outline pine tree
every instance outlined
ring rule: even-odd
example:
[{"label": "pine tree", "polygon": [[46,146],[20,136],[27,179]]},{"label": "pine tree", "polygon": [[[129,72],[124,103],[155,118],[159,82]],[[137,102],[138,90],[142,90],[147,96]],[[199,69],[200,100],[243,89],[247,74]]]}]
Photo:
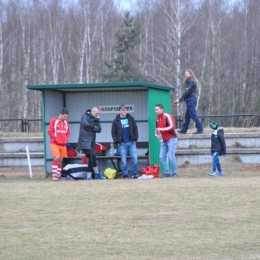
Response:
[{"label": "pine tree", "polygon": [[140,81],[144,81],[144,76],[139,72],[140,70],[138,67],[139,62],[140,62],[136,56],[134,51],[137,46],[141,41],[142,37],[142,26],[140,22],[136,21],[131,17],[129,12],[125,12],[124,17],[123,25],[121,30],[116,33],[117,43],[115,47],[117,57],[110,63],[105,63],[109,70],[109,72],[103,76],[105,81],[114,82]]}]

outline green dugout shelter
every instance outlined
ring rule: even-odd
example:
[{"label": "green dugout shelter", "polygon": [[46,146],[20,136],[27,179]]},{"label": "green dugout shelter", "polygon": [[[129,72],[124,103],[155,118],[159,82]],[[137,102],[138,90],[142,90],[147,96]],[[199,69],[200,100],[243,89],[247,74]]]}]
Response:
[{"label": "green dugout shelter", "polygon": [[155,125],[156,115],[154,111],[154,106],[159,103],[163,105],[167,113],[170,113],[170,106],[171,102],[170,91],[175,91],[174,87],[165,86],[144,82],[111,82],[107,83],[73,84],[37,85],[27,85],[27,89],[41,91],[42,93],[44,137],[44,163],[46,171],[51,172],[51,166],[52,156],[49,147],[49,137],[47,132],[50,120],[54,117],[59,115],[59,112],[62,107],[66,107],[69,111],[69,118],[71,134],[69,143],[77,143],[79,130],[80,121],[81,117],[86,110],[98,105],[101,108],[100,119],[102,130],[101,134],[97,134],[97,142],[102,144],[112,142],[111,131],[111,126],[112,122],[118,113],[119,107],[122,103],[128,107],[128,113],[134,117],[137,123],[139,132],[139,138],[138,142],[146,143],[147,147],[138,150],[138,155],[143,155],[149,147],[150,164],[159,164],[159,143],[155,136]]}]

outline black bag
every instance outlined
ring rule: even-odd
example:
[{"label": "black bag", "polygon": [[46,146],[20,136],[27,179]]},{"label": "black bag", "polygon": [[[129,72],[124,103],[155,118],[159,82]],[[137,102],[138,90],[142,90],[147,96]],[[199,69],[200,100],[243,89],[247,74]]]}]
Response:
[{"label": "black bag", "polygon": [[87,167],[82,164],[67,164],[66,166],[62,168],[61,175],[62,178],[78,180],[83,180],[87,179],[87,177],[88,167]]}]

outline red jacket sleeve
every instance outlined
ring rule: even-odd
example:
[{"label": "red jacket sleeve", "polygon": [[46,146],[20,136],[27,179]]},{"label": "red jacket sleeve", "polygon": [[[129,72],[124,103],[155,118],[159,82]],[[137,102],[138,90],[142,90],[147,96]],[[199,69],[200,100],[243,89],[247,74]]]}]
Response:
[{"label": "red jacket sleeve", "polygon": [[48,133],[51,139],[53,140],[57,139],[56,138],[54,134],[54,123],[55,119],[52,119],[50,122],[48,129]]},{"label": "red jacket sleeve", "polygon": [[166,124],[168,126],[158,128],[158,131],[162,132],[160,133],[172,132],[170,131],[174,130],[174,123],[171,116],[169,114],[165,113],[164,116],[165,116]]}]

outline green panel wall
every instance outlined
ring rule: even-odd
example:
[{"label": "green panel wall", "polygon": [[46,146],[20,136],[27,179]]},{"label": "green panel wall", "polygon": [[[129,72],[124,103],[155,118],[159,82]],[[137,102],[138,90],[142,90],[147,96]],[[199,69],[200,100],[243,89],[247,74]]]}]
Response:
[{"label": "green panel wall", "polygon": [[[162,90],[149,88],[148,93],[148,122],[149,142],[149,146],[150,164],[160,164],[159,154],[160,146],[159,142],[155,136],[155,126],[156,118],[155,109],[154,109],[156,104],[162,104],[164,107],[165,112],[170,113],[170,91],[166,91]],[[161,167],[161,172],[162,170],[162,165]]]}]

